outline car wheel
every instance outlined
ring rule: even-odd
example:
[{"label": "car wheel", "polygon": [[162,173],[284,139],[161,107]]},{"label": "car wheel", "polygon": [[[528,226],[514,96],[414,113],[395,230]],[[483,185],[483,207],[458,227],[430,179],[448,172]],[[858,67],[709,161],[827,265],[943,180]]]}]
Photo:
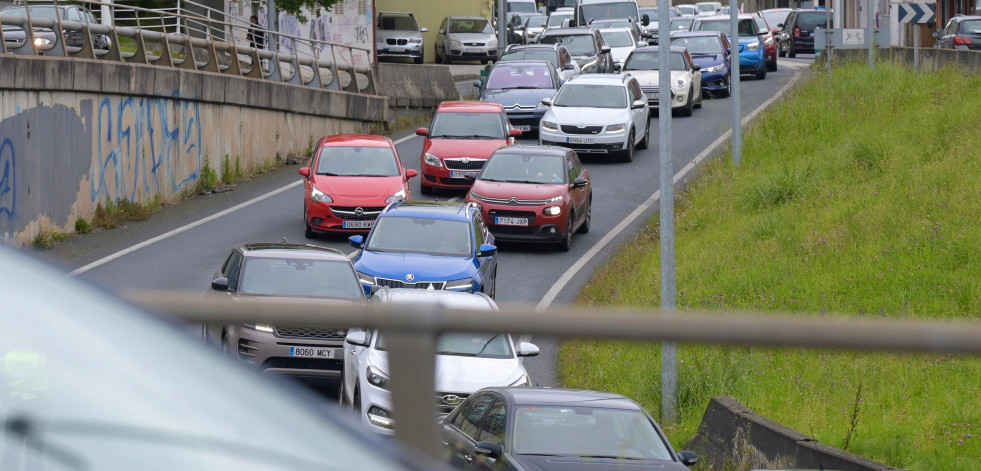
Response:
[{"label": "car wheel", "polygon": [[590,229],[591,221],[591,195],[588,201],[585,213],[585,218],[583,222],[576,232],[583,234],[588,233]]},{"label": "car wheel", "polygon": [[651,118],[650,113],[648,113],[644,136],[641,142],[637,144],[637,149],[646,149],[649,147],[650,135],[650,120]]},{"label": "car wheel", "polygon": [[731,78],[731,72],[726,78],[726,88],[722,91],[718,92],[718,96],[723,98],[731,96],[732,85]]},{"label": "car wheel", "polygon": [[422,185],[420,185],[420,190],[421,194],[426,195],[433,195],[434,193],[434,188],[430,186]]},{"label": "car wheel", "polygon": [[424,57],[416,57],[418,58],[414,58],[414,63],[417,64],[423,64],[424,60]]},{"label": "car wheel", "polygon": [[694,108],[698,109],[702,108],[703,101],[703,97],[702,99],[703,94],[701,92],[698,96],[697,102],[695,103]]},{"label": "car wheel", "polygon": [[632,162],[634,158],[635,143],[635,134],[633,129],[631,129],[628,139],[626,143],[626,147],[624,151],[622,151],[621,157],[621,161],[626,162]]},{"label": "car wheel", "polygon": [[758,80],[762,80],[766,78],[767,72],[767,68],[764,64],[764,66],[760,72],[756,74],[755,78]]},{"label": "car wheel", "polygon": [[304,233],[305,237],[309,239],[311,238],[315,238],[316,234],[312,228],[309,224],[307,216],[306,208],[304,205],[304,210],[303,215],[305,231]]},{"label": "car wheel", "polygon": [[778,57],[786,57],[787,54],[783,47],[778,46]]},{"label": "car wheel", "polygon": [[562,251],[569,251],[572,246],[572,240],[573,236],[575,219],[574,218],[574,214],[570,212],[567,222],[567,229],[563,238],[563,239],[559,244],[559,249]]},{"label": "car wheel", "polygon": [[693,91],[691,87],[690,88],[686,105],[678,113],[682,116],[692,116],[693,112],[692,113],[693,107],[693,97],[692,95]]},{"label": "car wheel", "polygon": [[767,62],[767,70],[771,72],[774,72],[778,70],[778,66],[777,61],[775,58],[772,62]]}]

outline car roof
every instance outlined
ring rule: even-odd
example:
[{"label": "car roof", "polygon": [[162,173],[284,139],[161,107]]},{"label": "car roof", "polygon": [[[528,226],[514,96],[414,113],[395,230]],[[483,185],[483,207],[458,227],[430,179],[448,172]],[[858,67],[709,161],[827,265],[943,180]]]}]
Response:
[{"label": "car roof", "polygon": [[671,32],[670,36],[673,38],[676,37],[703,37],[708,36],[715,37],[719,37],[725,33],[717,31],[706,31],[677,31]]},{"label": "car roof", "polygon": [[551,36],[554,35],[581,35],[592,34],[595,30],[595,28],[589,27],[572,27],[568,28],[564,28],[548,29],[542,34],[545,35]]},{"label": "car roof", "polygon": [[625,85],[625,80],[630,74],[619,73],[621,74],[580,74],[566,81],[566,84],[572,83],[577,84],[612,84]]},{"label": "car roof", "polygon": [[502,62],[496,62],[492,68],[508,66],[539,66],[548,68],[552,68],[551,62],[541,59],[523,59],[519,60],[510,60]]},{"label": "car roof", "polygon": [[516,145],[503,147],[494,152],[494,154],[522,154],[533,153],[541,155],[546,155],[565,156],[570,150],[569,148],[558,146],[549,146],[522,144]]},{"label": "car roof", "polygon": [[462,112],[485,113],[498,113],[502,111],[503,107],[500,103],[481,101],[446,101],[441,103],[437,109],[437,112],[441,111],[450,112]]},{"label": "car roof", "polygon": [[324,142],[324,146],[351,146],[376,147],[392,147],[391,140],[387,137],[368,134],[338,134],[328,136]]},{"label": "car roof", "polygon": [[389,11],[383,11],[378,13],[379,16],[384,15],[401,15],[414,16],[412,12]]},{"label": "car roof", "polygon": [[533,44],[526,44],[522,45],[516,44],[509,45],[508,49],[505,50],[505,53],[520,51],[525,50],[533,50],[537,49],[546,50],[556,50],[560,47],[565,47],[561,44],[556,43],[554,44],[546,44],[537,43]]},{"label": "car roof", "polygon": [[[648,46],[637,48],[633,52],[641,52],[645,53],[652,52],[659,52],[659,46]],[[687,49],[682,46],[670,46],[670,52],[675,53],[682,53]]]},{"label": "car roof", "polygon": [[[730,20],[732,16],[728,15],[714,15],[710,16],[696,17],[698,21],[705,21],[709,20],[713,21],[724,20]],[[745,13],[741,13],[736,17],[740,20],[745,19],[754,19],[754,15]]]},{"label": "car roof", "polygon": [[507,388],[486,388],[482,391],[493,391],[510,398],[515,405],[581,405],[600,408],[637,410],[643,410],[635,402],[624,396],[606,392],[558,388],[524,387],[509,387]]},{"label": "car roof", "polygon": [[484,20],[486,21],[487,19],[481,16],[467,15],[453,15],[446,18],[449,20]]},{"label": "car roof", "polygon": [[471,293],[441,290],[429,290],[410,288],[396,288],[384,287],[374,295],[381,302],[402,305],[410,305],[438,306],[449,309],[498,310],[497,304],[487,295],[483,293]]},{"label": "car roof", "polygon": [[255,258],[279,258],[302,259],[336,260],[350,262],[346,254],[335,249],[308,244],[276,243],[247,243],[241,244],[235,247],[241,250],[245,256]]},{"label": "car roof", "polygon": [[379,216],[382,217],[422,217],[436,219],[455,220],[468,221],[472,218],[473,206],[466,204],[445,201],[423,200],[417,201],[403,201],[392,204],[385,208]]}]

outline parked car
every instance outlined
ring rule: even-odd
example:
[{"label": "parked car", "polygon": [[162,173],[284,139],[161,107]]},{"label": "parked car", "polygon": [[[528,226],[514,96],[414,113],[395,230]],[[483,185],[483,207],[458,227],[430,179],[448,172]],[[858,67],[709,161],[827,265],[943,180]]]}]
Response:
[{"label": "parked car", "polygon": [[514,144],[515,137],[519,137],[522,133],[511,126],[501,104],[477,101],[446,101],[439,105],[429,128],[418,128],[416,134],[425,137],[420,160],[422,176],[420,189],[423,194],[434,194],[439,188],[456,189],[465,189],[470,187],[483,165],[493,152],[501,147]]},{"label": "parked car", "polygon": [[48,386],[32,410],[17,409],[5,391],[0,423],[6,424],[4,446],[22,456],[26,469],[88,469],[110,471],[149,469],[220,471],[232,469],[268,470],[309,469],[431,470],[442,464],[403,450],[396,442],[372,435],[324,399],[276,378],[264,378],[244,368],[232,367],[226,359],[188,335],[183,327],[167,317],[148,313],[64,272],[16,250],[0,245],[0,299],[4,300],[0,341],[0,359],[29,358],[29,365],[41,365],[40,369],[30,367]]},{"label": "parked car", "polygon": [[546,26],[547,17],[541,15],[537,15],[528,18],[525,22],[522,32],[523,32],[522,44],[533,44],[537,43],[539,37],[544,30]]},{"label": "parked car", "polygon": [[762,42],[764,47],[764,55],[768,71],[778,71],[777,56],[777,48],[775,39],[770,26],[764,18],[755,14],[753,17],[757,25],[759,33],[759,38]]},{"label": "parked car", "polygon": [[[824,10],[794,10],[789,13],[785,22],[777,25],[781,30],[777,37],[778,43],[778,56],[794,58],[799,53],[814,54],[814,29],[826,27],[831,12]],[[835,27],[831,18],[831,28]]]},{"label": "parked car", "polygon": [[695,4],[696,12],[696,16],[713,16],[721,14],[722,4],[719,2],[699,2]]},{"label": "parked car", "polygon": [[581,68],[565,47],[560,44],[535,44],[522,46],[514,45],[510,45],[500,57],[497,63],[512,61],[535,60],[545,60],[550,62],[558,75],[560,80],[560,84],[581,73]]},{"label": "parked car", "polygon": [[[471,394],[485,387],[504,386],[531,386],[532,382],[523,364],[523,358],[538,355],[539,347],[527,342],[515,342],[509,333],[453,333],[441,334],[436,343],[435,386],[438,417],[443,417]],[[340,397],[342,403],[352,405],[367,428],[381,434],[392,435],[396,424],[392,418],[392,398],[388,386],[391,371],[388,360],[387,347],[384,335],[380,331],[355,328],[348,332],[344,353],[345,371]],[[499,309],[493,299],[482,293],[382,288],[372,296],[371,303],[487,311],[491,314]]]},{"label": "parked car", "polygon": [[934,48],[941,48],[965,50],[981,50],[981,16],[975,16],[957,15],[950,19],[941,31],[933,33],[933,37],[937,38]]},{"label": "parked car", "polygon": [[636,22],[629,18],[622,18],[624,19],[600,20],[595,20],[590,22],[589,26],[598,29],[602,31],[606,29],[622,29],[624,28],[631,29],[638,40],[643,40],[644,32],[646,27]]},{"label": "parked car", "polygon": [[428,32],[428,28],[420,28],[413,14],[409,12],[379,12],[376,23],[376,51],[378,59],[401,58],[411,58],[417,64],[424,63],[425,45],[422,33]]},{"label": "parked car", "polygon": [[435,44],[436,58],[437,62],[448,64],[455,60],[470,60],[479,61],[485,64],[492,60],[496,60],[498,56],[498,41],[496,33],[488,20],[478,16],[452,16],[444,18],[438,31]]},{"label": "parked car", "polygon": [[394,144],[389,138],[375,135],[354,134],[350,135],[337,135],[321,138],[308,165],[299,169],[299,174],[303,177],[304,189],[303,199],[305,235],[310,238],[322,233],[364,233],[371,229],[377,216],[385,206],[394,202],[411,198],[408,180],[418,175],[417,170],[404,168]]},{"label": "parked car", "polygon": [[[676,108],[682,116],[691,116],[693,108],[701,108],[703,100],[701,90],[702,77],[700,67],[694,63],[686,48],[670,45],[669,63],[671,74],[671,107],[673,112]],[[660,71],[659,46],[652,46],[644,48],[639,48],[632,53],[624,65],[624,72],[630,74],[635,77],[644,93],[652,110],[656,110],[659,105],[659,79]]]},{"label": "parked car", "polygon": [[486,388],[470,396],[440,422],[444,459],[457,469],[501,469],[515,471],[556,471],[572,469],[607,470],[640,469],[655,469],[667,471],[684,471],[697,462],[697,455],[690,451],[675,452],[663,432],[650,415],[637,403],[621,395],[601,392],[552,388]]},{"label": "parked car", "polygon": [[[56,19],[56,14],[63,21],[72,21],[82,23],[98,24],[98,22],[90,11],[79,5],[68,4],[56,5],[32,4],[28,7],[22,6],[12,6],[0,10],[0,14],[27,17],[29,12],[31,18],[39,18]],[[40,50],[47,50],[54,46],[56,40],[56,34],[49,28],[34,27],[32,31],[35,38],[35,46]],[[64,29],[63,33],[66,47],[79,48],[84,46],[84,33],[80,30]],[[11,46],[7,38],[8,34],[18,44],[12,47],[22,45],[26,35],[22,28],[10,25],[4,25],[3,30],[6,45]],[[108,50],[112,44],[108,35],[92,33],[91,39],[93,48],[101,51]]]},{"label": "parked car", "polygon": [[643,41],[640,37],[636,35],[635,31],[629,28],[613,28],[611,29],[601,29],[600,32],[603,37],[605,42],[611,49],[610,53],[615,64],[623,64],[629,54],[638,47],[642,47],[647,46],[647,42]]},{"label": "parked car", "polygon": [[681,4],[676,6],[680,13],[680,16],[685,17],[692,17],[697,16],[698,11],[696,6],[693,4]]},{"label": "parked car", "polygon": [[613,61],[610,53],[611,49],[605,42],[597,29],[593,28],[564,28],[554,30],[548,29],[539,37],[539,44],[561,44],[567,49],[579,65],[583,73],[609,73],[613,71]]},{"label": "parked car", "polygon": [[588,172],[584,169],[575,152],[568,148],[518,145],[496,151],[478,177],[465,200],[479,207],[495,240],[557,243],[561,250],[570,250],[574,232],[585,233],[590,230],[592,191]]},{"label": "parked car", "polygon": [[[730,45],[726,36],[720,32],[712,32],[708,31],[700,32],[681,31],[671,34],[671,46],[686,47],[694,65],[699,65],[701,76],[702,93],[717,97],[728,97],[731,93],[731,60]],[[650,98],[650,91],[645,92]]]},{"label": "parked car", "polygon": [[492,67],[485,82],[474,82],[474,86],[480,87],[479,97],[481,101],[500,103],[503,107],[512,126],[523,132],[538,132],[539,122],[545,111],[545,106],[541,102],[542,98],[553,97],[561,84],[561,80],[550,62],[543,60],[516,61],[498,62]]},{"label": "parked car", "polygon": [[[760,39],[758,27],[752,15],[740,14],[737,20],[737,24],[739,55],[739,74],[745,74],[754,75],[756,79],[765,79],[767,71],[765,56],[765,47]],[[736,43],[730,36],[731,30],[731,17],[721,15],[710,17],[699,17],[694,20],[690,31],[716,31],[724,33],[732,44]]]},{"label": "parked car", "polygon": [[367,237],[353,236],[349,238],[350,245],[362,250],[354,257],[354,264],[365,292],[370,293],[373,285],[401,288],[426,289],[485,293],[494,299],[496,292],[497,260],[493,237],[488,230],[478,209],[474,206],[446,202],[428,201],[395,203],[386,208],[379,217],[377,223]]},{"label": "parked car", "polygon": [[562,86],[555,98],[542,100],[548,109],[542,119],[539,140],[541,145],[552,145],[573,148],[577,153],[618,154],[621,161],[633,161],[635,148],[646,149],[649,143],[650,119],[647,101],[636,78],[626,74],[605,74],[599,75],[587,74],[574,78]]}]

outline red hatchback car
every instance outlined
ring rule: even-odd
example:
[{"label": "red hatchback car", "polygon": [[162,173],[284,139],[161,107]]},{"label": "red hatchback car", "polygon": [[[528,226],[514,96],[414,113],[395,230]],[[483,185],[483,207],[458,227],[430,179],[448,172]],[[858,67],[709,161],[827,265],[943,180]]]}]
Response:
[{"label": "red hatchback car", "polygon": [[588,173],[582,166],[575,152],[563,147],[518,145],[500,149],[493,154],[474,183],[465,201],[479,206],[490,231],[497,240],[548,242],[557,242],[561,250],[570,250],[574,231],[585,233],[589,231],[591,218],[591,186]]},{"label": "red hatchback car", "polygon": [[497,103],[466,101],[442,102],[438,108],[430,128],[418,128],[416,134],[426,137],[420,159],[420,167],[422,172],[421,189],[422,194],[433,194],[438,188],[457,189],[467,189],[492,153],[502,147],[514,144],[515,137],[520,137],[522,132],[511,127],[501,104]]},{"label": "red hatchback car", "polygon": [[319,233],[364,233],[370,230],[379,214],[387,205],[396,201],[410,199],[409,179],[418,175],[414,169],[405,169],[400,160],[395,146],[391,139],[381,136],[356,134],[352,135],[337,135],[321,138],[308,167],[299,168],[299,172],[304,178],[304,220],[306,237],[312,237]]}]

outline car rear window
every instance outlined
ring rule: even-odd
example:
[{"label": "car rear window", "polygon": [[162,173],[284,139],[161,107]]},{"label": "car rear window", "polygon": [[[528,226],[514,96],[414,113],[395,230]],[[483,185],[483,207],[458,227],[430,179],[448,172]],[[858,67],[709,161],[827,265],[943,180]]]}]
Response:
[{"label": "car rear window", "polygon": [[553,88],[553,84],[551,76],[546,66],[515,66],[505,63],[505,66],[494,67],[491,71],[485,88],[494,90],[499,89],[540,88]]},{"label": "car rear window", "polygon": [[521,60],[546,60],[552,63],[554,67],[558,68],[558,56],[555,50],[539,49],[535,50],[521,50],[509,52],[502,55],[498,62]]},{"label": "car rear window", "polygon": [[961,22],[959,30],[960,33],[969,34],[981,34],[981,20],[973,20],[969,21],[965,21]]},{"label": "car rear window", "polygon": [[806,29],[811,30],[817,27],[825,27],[828,19],[827,14],[823,12],[803,12],[798,15],[796,26],[802,29]]}]

